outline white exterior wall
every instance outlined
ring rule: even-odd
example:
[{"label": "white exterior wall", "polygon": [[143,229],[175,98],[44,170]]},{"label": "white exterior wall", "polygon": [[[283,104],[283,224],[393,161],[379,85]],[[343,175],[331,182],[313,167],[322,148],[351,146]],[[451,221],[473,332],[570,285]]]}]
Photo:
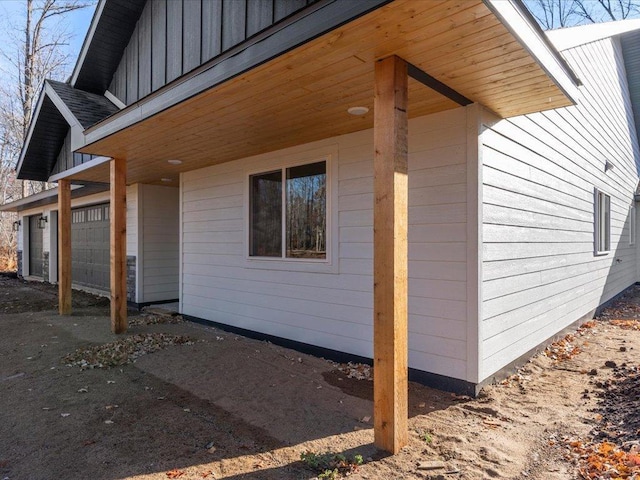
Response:
[{"label": "white exterior wall", "polygon": [[[486,378],[582,317],[636,281],[637,248],[629,246],[629,209],[638,180],[638,147],[620,49],[616,41],[607,39],[562,52],[583,82],[578,106],[488,123],[482,136],[483,188],[483,263],[481,345],[481,379]],[[611,196],[611,253],[599,256],[594,254],[594,188],[600,189]],[[616,166],[605,173],[604,165],[607,160]]]},{"label": "white exterior wall", "polygon": [[[260,332],[367,357],[372,357],[373,275],[373,134],[368,130],[186,173],[181,176],[181,311],[186,314]],[[467,369],[467,339],[469,324],[467,320],[467,110],[460,108],[440,114],[411,120],[409,128],[409,363],[411,367],[456,378],[472,380],[477,373],[477,360],[475,374]],[[330,154],[330,186],[331,264],[321,268],[282,261],[263,261],[247,258],[248,174],[320,159]],[[476,127],[472,140],[477,143]]]},{"label": "white exterior wall", "polygon": [[138,241],[138,286],[138,303],[178,299],[179,293],[179,188],[149,185],[138,185],[138,224],[132,227],[132,236],[137,235]]},{"label": "white exterior wall", "polygon": [[[43,231],[43,252],[49,252],[49,278],[44,280],[57,284],[57,203],[52,204],[25,210],[18,213],[18,217],[21,221],[18,237],[17,249],[23,251],[23,273],[28,272],[29,238],[27,217],[34,215],[47,215],[48,221]],[[138,236],[137,231],[138,220],[137,211],[137,185],[127,186],[127,255],[137,255]],[[89,195],[84,197],[72,199],[71,204],[72,208],[96,204],[109,203],[109,191]]]}]

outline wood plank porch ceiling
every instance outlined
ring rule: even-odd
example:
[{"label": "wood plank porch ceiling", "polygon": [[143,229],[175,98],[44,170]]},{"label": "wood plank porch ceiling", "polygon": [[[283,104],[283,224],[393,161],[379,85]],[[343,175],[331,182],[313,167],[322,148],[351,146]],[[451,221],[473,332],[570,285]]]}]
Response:
[{"label": "wood plank porch ceiling", "polygon": [[[397,0],[252,70],[121,131],[85,147],[82,152],[127,159],[127,183],[160,183],[160,178],[169,178],[177,185],[178,173],[372,127],[374,61],[393,54],[398,55],[473,101],[478,102],[504,117],[570,105],[570,101],[531,56],[481,0],[439,1]],[[409,87],[409,117],[416,117],[457,107],[456,103],[412,80]],[[103,165],[70,177],[90,181],[108,181],[108,166]],[[347,114],[347,107],[358,105],[369,106],[370,112],[361,118]],[[184,162],[178,166],[168,165],[168,159],[179,159]]]}]

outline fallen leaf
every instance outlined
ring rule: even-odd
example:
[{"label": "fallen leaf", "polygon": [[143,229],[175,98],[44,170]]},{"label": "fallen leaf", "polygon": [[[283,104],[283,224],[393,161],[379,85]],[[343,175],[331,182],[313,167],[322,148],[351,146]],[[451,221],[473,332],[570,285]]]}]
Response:
[{"label": "fallen leaf", "polygon": [[65,417],[65,418],[71,415],[69,414],[71,413],[61,413],[61,417]]},{"label": "fallen leaf", "polygon": [[170,478],[178,478],[184,475],[185,473],[184,471],[180,471],[180,470],[175,469],[167,472],[166,473],[167,477]]}]

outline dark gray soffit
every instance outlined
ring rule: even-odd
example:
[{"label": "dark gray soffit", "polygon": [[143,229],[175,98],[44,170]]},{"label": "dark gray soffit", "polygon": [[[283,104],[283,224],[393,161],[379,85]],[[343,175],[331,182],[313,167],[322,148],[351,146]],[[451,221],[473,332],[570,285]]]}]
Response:
[{"label": "dark gray soffit", "polygon": [[46,181],[56,161],[59,152],[69,129],[68,123],[48,96],[43,93],[44,99],[34,126],[21,167],[18,173],[18,178],[39,181]]},{"label": "dark gray soffit", "polygon": [[106,0],[102,13],[92,38],[87,37],[84,42],[91,41],[82,63],[79,67],[79,72],[74,87],[86,91],[102,95],[107,89],[116,70],[147,0]]}]

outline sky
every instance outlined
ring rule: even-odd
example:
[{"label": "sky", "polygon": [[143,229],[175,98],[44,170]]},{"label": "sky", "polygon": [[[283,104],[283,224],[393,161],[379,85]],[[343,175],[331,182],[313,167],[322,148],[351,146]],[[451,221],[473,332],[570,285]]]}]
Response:
[{"label": "sky", "polygon": [[[2,52],[10,55],[16,43],[16,37],[19,33],[20,25],[24,23],[25,15],[25,2],[22,0],[0,0],[0,49]],[[94,12],[96,5],[96,1],[92,0],[90,6],[70,13],[65,16],[55,28],[60,28],[71,34],[71,39],[69,45],[65,47],[71,59],[71,63],[68,68],[69,72],[72,70],[81,48]],[[8,61],[4,58],[0,57],[0,69],[5,70],[10,68]]]}]

